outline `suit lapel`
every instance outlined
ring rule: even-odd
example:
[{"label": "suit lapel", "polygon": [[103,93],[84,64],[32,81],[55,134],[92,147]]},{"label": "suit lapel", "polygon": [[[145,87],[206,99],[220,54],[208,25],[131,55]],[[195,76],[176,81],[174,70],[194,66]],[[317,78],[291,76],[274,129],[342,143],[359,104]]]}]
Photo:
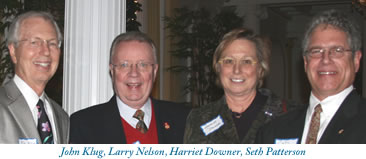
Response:
[{"label": "suit lapel", "polygon": [[217,130],[211,134],[207,136],[211,141],[215,141],[219,140],[223,143],[234,143],[238,144],[240,143],[238,134],[237,133],[236,127],[232,118],[232,114],[226,103],[225,98],[226,97],[222,97],[218,102],[210,107],[214,110],[211,112],[215,112],[213,116],[209,117],[213,119],[209,119],[210,121],[220,115],[223,120],[224,124],[224,125]]},{"label": "suit lapel", "polygon": [[239,144],[240,143],[239,138],[234,121],[232,118],[232,114],[230,110],[229,111],[228,106],[225,106],[223,110],[219,113],[222,118],[223,118],[224,124],[218,131],[219,132],[215,133],[215,137],[214,135],[210,138],[213,138],[213,142],[215,139],[222,138],[223,138],[229,143]]},{"label": "suit lapel", "polygon": [[301,143],[304,127],[307,107],[303,107],[305,108],[300,108],[280,118],[282,118],[282,119],[276,121],[281,121],[282,123],[277,124],[278,128],[274,127],[274,131],[276,135],[273,142],[274,144],[277,139],[279,142],[283,141],[287,141],[290,139],[297,139],[297,144]]},{"label": "suit lapel", "polygon": [[49,99],[47,95],[45,95],[45,97],[50,103],[52,108],[52,112],[54,119],[54,121],[57,133],[56,132],[57,137],[58,141],[57,139],[58,143],[56,144],[67,144],[62,142],[62,141],[66,141],[68,140],[63,137],[66,137],[66,134],[63,133],[64,129],[62,127],[63,123],[62,119],[60,115],[60,113],[56,113],[58,109],[55,107],[58,107],[58,104],[53,101]]},{"label": "suit lapel", "polygon": [[299,111],[298,112],[296,115],[298,117],[296,117],[292,120],[289,121],[289,124],[287,128],[289,130],[284,132],[288,133],[287,132],[295,135],[296,136],[293,136],[298,138],[298,142],[296,143],[300,144],[302,139],[305,123],[306,114],[306,108],[302,108],[305,109],[305,110]]},{"label": "suit lapel", "polygon": [[38,140],[36,141],[41,141],[36,127],[36,123],[34,122],[32,114],[25,99],[13,81],[11,81],[6,85],[4,86],[6,90],[8,96],[11,101],[13,101],[12,103],[8,105],[9,110],[13,117],[19,127],[20,131],[23,132],[24,136],[30,138],[35,138]]},{"label": "suit lapel", "polygon": [[103,127],[104,128],[99,131],[104,131],[106,132],[104,137],[105,141],[102,142],[105,143],[114,143],[127,144],[126,139],[122,123],[120,114],[119,113],[118,106],[116,100],[116,95],[114,95],[110,100],[105,107],[104,106],[105,110],[103,117],[100,122]]},{"label": "suit lapel", "polygon": [[360,101],[360,97],[357,95],[356,91],[352,91],[346,98],[342,103],[340,107],[335,114],[328,125],[319,141],[319,143],[337,143],[338,140],[340,135],[344,131],[348,131],[345,129],[350,121],[357,113],[358,109],[358,105]]},{"label": "suit lapel", "polygon": [[165,139],[163,138],[168,138],[171,136],[166,136],[165,130],[163,126],[163,122],[167,122],[169,121],[165,121],[164,117],[165,117],[164,113],[164,109],[161,109],[160,105],[159,107],[159,102],[151,98],[152,104],[154,110],[155,111],[151,113],[155,113],[156,126],[157,128],[158,142],[159,144],[164,143],[165,143]]}]

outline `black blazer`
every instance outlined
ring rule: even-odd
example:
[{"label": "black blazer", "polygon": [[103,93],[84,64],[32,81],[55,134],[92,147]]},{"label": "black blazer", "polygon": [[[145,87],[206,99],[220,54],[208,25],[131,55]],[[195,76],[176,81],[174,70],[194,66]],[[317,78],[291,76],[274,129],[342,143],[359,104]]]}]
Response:
[{"label": "black blazer", "polygon": [[[331,120],[324,132],[318,143],[321,144],[357,144],[366,143],[366,100],[358,95],[356,91],[352,91],[345,99],[338,110]],[[307,107],[303,107],[302,109],[296,110],[274,120],[266,125],[264,125],[257,135],[256,143],[274,144],[275,139],[298,139],[298,144],[301,143],[304,126]]]},{"label": "black blazer", "polygon": [[[114,95],[108,102],[87,108],[79,111],[71,115],[70,122],[70,143],[91,144],[125,144],[126,140],[124,131],[116,100],[116,95]],[[188,108],[181,104],[170,102],[152,99],[156,121],[158,138],[158,143],[171,144],[176,144],[183,143],[183,138],[186,119],[189,112]],[[165,128],[164,123],[169,123],[170,128]]]}]

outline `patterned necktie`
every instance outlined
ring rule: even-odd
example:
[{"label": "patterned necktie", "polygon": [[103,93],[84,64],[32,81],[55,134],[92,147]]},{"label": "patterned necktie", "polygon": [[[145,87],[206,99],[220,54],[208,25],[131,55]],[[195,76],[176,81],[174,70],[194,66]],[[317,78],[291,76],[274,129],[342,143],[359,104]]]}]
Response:
[{"label": "patterned necktie", "polygon": [[141,110],[137,110],[133,116],[135,118],[139,120],[137,124],[136,125],[136,129],[142,133],[145,134],[147,131],[148,130],[146,125],[145,124],[143,118],[144,120],[144,112]]},{"label": "patterned necktie", "polygon": [[320,125],[320,114],[322,111],[321,105],[319,103],[315,108],[315,110],[312,116],[310,125],[308,133],[306,140],[306,144],[316,144],[317,142],[317,137]]},{"label": "patterned necktie", "polygon": [[44,105],[42,100],[40,99],[37,104],[38,114],[38,123],[37,128],[43,144],[52,144],[54,143],[53,138],[52,130],[50,122],[45,110]]}]

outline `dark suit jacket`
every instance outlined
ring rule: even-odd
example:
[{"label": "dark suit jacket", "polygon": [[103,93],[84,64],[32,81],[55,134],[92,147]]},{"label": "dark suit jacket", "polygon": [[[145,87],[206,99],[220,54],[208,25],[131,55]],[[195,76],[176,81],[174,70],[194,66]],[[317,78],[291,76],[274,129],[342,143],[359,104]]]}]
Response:
[{"label": "dark suit jacket", "polygon": [[[6,143],[17,144],[20,138],[31,138],[37,139],[38,143],[41,143],[40,137],[30,109],[24,97],[12,79],[4,85],[5,86],[0,87],[0,143]],[[69,139],[69,117],[67,113],[56,102],[49,98],[48,98],[46,94],[46,97],[50,103],[53,111],[53,115],[57,134],[57,144],[64,144],[68,143]]]},{"label": "dark suit jacket", "polygon": [[[366,143],[366,100],[357,95],[356,91],[352,91],[345,99],[331,120],[324,132],[318,143],[321,144],[353,144]],[[258,134],[257,137],[256,143],[260,143],[273,144],[276,139],[293,139],[297,138],[299,143],[301,143],[304,126],[307,107],[302,107],[304,108],[291,112],[286,115],[278,118],[269,123],[262,128]]]},{"label": "dark suit jacket", "polygon": [[[126,140],[124,131],[116,100],[116,95],[114,95],[108,102],[87,108],[71,115],[71,122],[70,143],[95,144],[125,144]],[[170,144],[178,144],[183,142],[183,136],[186,119],[189,109],[183,105],[171,102],[163,101],[152,99],[152,103],[154,107],[157,129],[158,139],[159,143]],[[167,130],[164,125],[167,122],[171,127]]]}]

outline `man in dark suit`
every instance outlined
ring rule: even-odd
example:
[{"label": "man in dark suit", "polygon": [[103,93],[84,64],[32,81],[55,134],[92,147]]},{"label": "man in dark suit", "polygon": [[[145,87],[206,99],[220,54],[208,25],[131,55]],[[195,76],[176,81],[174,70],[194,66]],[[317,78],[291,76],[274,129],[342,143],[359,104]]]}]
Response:
[{"label": "man in dark suit", "polygon": [[56,71],[59,61],[62,36],[58,26],[50,14],[43,12],[38,12],[32,11],[20,15],[14,20],[10,26],[7,41],[9,52],[15,67],[15,76],[0,88],[0,143],[18,143],[22,144],[43,143],[59,143],[64,144],[68,143],[69,127],[69,118],[66,112],[55,102],[47,96],[44,90],[48,82]]},{"label": "man in dark suit", "polygon": [[366,100],[358,95],[354,89],[353,83],[360,66],[361,52],[361,33],[353,20],[344,14],[334,10],[330,10],[320,14],[313,19],[305,35],[303,43],[303,55],[305,71],[312,88],[308,107],[294,111],[268,124],[259,132],[257,139],[257,143],[300,143],[304,144],[322,143],[329,144],[338,143],[342,144],[349,143],[366,143]]},{"label": "man in dark suit", "polygon": [[152,40],[146,34],[139,32],[127,32],[116,37],[113,42],[110,51],[110,71],[114,88],[115,95],[111,98],[109,102],[90,107],[75,113],[71,117],[71,130],[70,143],[77,143],[90,144],[95,143],[106,144],[129,143],[145,143],[149,144],[160,143],[182,143],[186,117],[189,110],[182,105],[170,102],[157,100],[149,97],[155,80],[158,68],[156,53],[156,48]]}]

